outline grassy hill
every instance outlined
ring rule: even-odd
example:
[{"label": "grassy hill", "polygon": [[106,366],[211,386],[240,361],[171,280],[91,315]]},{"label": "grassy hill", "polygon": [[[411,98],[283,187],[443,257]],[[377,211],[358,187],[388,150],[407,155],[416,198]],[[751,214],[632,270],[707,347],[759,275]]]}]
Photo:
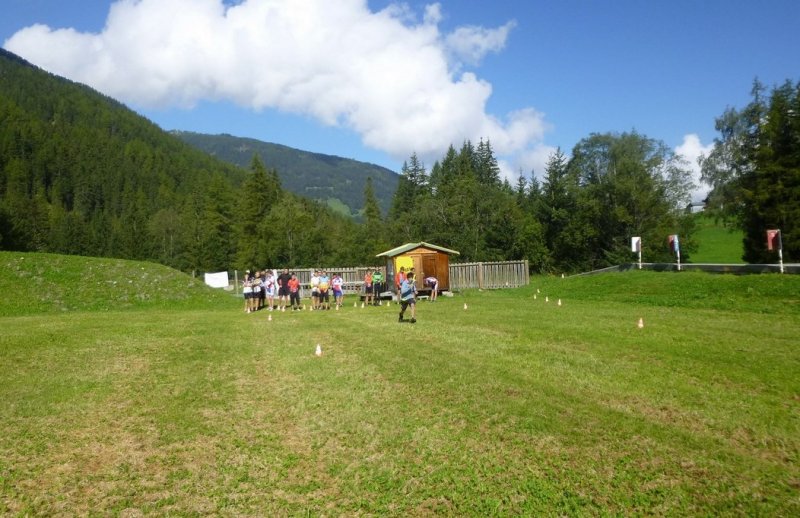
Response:
[{"label": "grassy hill", "polygon": [[[629,514],[790,516],[800,514],[800,396],[800,355],[795,344],[800,331],[800,278],[791,275],[729,276],[694,273],[631,272],[592,277],[536,278],[524,289],[489,292],[470,291],[435,303],[419,303],[417,325],[397,324],[397,307],[353,308],[351,297],[340,311],[244,314],[237,298],[209,291],[185,276],[144,264],[99,260],[67,258],[3,256],[2,283],[6,301],[0,317],[0,513],[14,515],[88,514],[385,515],[574,515]],[[144,267],[148,277],[138,277],[151,303],[119,305],[105,285]],[[36,305],[37,283],[60,292],[75,311]],[[99,280],[90,293],[77,292],[84,278]],[[178,290],[189,295],[186,303],[174,301]],[[323,347],[323,357],[313,355],[316,343]]]},{"label": "grassy hill", "polygon": [[742,258],[744,252],[743,247],[743,233],[739,230],[733,230],[726,228],[707,214],[699,213],[697,217],[697,231],[695,235],[695,239],[699,245],[698,250],[691,255],[691,262],[698,263],[740,264],[744,262]]},{"label": "grassy hill", "polygon": [[249,168],[254,154],[258,154],[262,161],[267,167],[276,169],[284,188],[296,194],[325,202],[334,209],[347,214],[357,214],[363,207],[363,195],[366,179],[371,176],[376,197],[384,214],[388,212],[399,178],[397,173],[377,165],[340,157],[305,151],[278,144],[224,134],[211,135],[182,131],[171,132],[191,145],[220,159],[245,168]]},{"label": "grassy hill", "polygon": [[0,316],[82,311],[116,311],[125,309],[172,308],[213,307],[230,302],[230,297],[205,285],[202,281],[167,267],[153,263],[107,258],[96,258],[50,254],[14,252],[0,252],[0,293],[5,294],[0,299]]}]

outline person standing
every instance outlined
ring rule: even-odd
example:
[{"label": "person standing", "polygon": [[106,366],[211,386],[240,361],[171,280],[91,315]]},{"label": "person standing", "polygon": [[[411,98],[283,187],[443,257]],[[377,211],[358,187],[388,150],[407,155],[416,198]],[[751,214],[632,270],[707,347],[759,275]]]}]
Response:
[{"label": "person standing", "polygon": [[399,270],[395,277],[395,289],[397,296],[398,303],[401,299],[400,292],[400,288],[402,283],[406,278],[405,268],[401,266]]},{"label": "person standing", "polygon": [[372,272],[368,270],[364,277],[365,305],[370,305],[373,293],[373,285]]},{"label": "person standing", "polygon": [[330,279],[325,271],[321,271],[318,280],[319,280],[318,287],[318,294],[320,306],[320,309],[330,310]]},{"label": "person standing", "polygon": [[309,282],[311,291],[312,307],[315,310],[319,309],[319,291],[320,273],[318,270],[314,270]]},{"label": "person standing", "polygon": [[252,293],[251,312],[254,312],[260,309],[262,286],[261,272],[256,270],[255,277],[251,282],[252,288]]},{"label": "person standing", "polygon": [[290,295],[288,283],[292,276],[289,273],[288,268],[284,268],[282,273],[278,277],[277,282],[278,286],[279,305],[281,310],[285,309],[288,304],[289,306]]},{"label": "person standing", "polygon": [[290,278],[287,282],[289,292],[290,302],[293,311],[299,310],[301,309],[300,300],[299,289],[300,283],[296,275],[292,274]]},{"label": "person standing", "polygon": [[273,271],[267,270],[263,281],[264,287],[264,293],[266,301],[267,306],[269,311],[273,311],[275,291],[275,287],[276,281]]},{"label": "person standing", "polygon": [[430,302],[436,302],[439,284],[438,278],[431,276],[424,278],[424,284],[431,288]]},{"label": "person standing", "polygon": [[253,293],[252,287],[252,283],[250,269],[245,272],[244,278],[242,282],[242,288],[244,298],[244,302],[245,306],[244,309],[245,313],[250,313],[252,293]]},{"label": "person standing", "polygon": [[344,282],[340,274],[337,273],[333,275],[331,282],[334,297],[334,301],[337,307],[342,307],[343,301],[343,286]]},{"label": "person standing", "polygon": [[403,322],[404,313],[409,306],[411,307],[411,316],[410,323],[416,323],[415,312],[416,305],[415,302],[415,298],[417,291],[414,281],[414,273],[409,273],[406,278],[401,284],[400,289],[400,298],[401,310],[399,314],[399,322]]},{"label": "person standing", "polygon": [[383,280],[384,280],[382,272],[380,269],[376,269],[373,274],[372,279],[373,284],[374,302],[375,305],[380,305],[380,300],[381,294],[383,290]]}]

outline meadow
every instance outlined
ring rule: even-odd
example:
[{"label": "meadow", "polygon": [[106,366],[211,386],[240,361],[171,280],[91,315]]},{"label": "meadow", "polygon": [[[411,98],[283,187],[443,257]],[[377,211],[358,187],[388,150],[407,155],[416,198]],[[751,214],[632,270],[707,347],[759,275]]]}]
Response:
[{"label": "meadow", "polygon": [[567,278],[535,277],[526,289],[465,292],[419,306],[416,325],[397,323],[397,306],[354,308],[352,296],[340,311],[247,314],[238,298],[158,265],[128,261],[2,252],[0,261],[0,515],[360,515],[364,516],[491,515],[800,515],[800,278],[787,275],[732,276],[695,273],[631,272]]},{"label": "meadow", "polygon": [[733,264],[740,264],[744,262],[742,258],[744,252],[743,245],[743,234],[741,230],[727,228],[713,217],[705,213],[697,213],[696,218],[697,227],[694,239],[698,244],[698,248],[690,256],[690,261],[694,263]]}]

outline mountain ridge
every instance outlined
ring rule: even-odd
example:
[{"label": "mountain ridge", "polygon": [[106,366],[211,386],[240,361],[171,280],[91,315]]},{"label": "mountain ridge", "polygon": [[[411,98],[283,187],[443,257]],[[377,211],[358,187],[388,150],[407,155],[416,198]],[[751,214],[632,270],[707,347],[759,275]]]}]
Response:
[{"label": "mountain ridge", "polygon": [[399,179],[398,173],[379,165],[348,158],[299,149],[277,143],[263,141],[249,137],[241,137],[223,133],[214,135],[183,130],[172,130],[168,132],[189,144],[221,160],[245,168],[249,167],[254,154],[257,154],[266,167],[274,169],[278,172],[283,188],[298,195],[325,202],[333,208],[346,206],[350,215],[358,215],[363,206],[363,195],[366,179],[371,176],[376,197],[383,214],[387,213]]}]

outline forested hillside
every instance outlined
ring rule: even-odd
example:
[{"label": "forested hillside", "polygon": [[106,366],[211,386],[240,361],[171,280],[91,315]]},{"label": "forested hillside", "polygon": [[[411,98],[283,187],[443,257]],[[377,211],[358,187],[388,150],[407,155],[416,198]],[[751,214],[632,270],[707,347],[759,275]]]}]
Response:
[{"label": "forested hillside", "polygon": [[353,256],[356,224],[318,204],[283,192],[276,171],[265,168],[256,156],[250,164],[250,172],[208,155],[179,140],[114,100],[89,88],[45,72],[0,48],[0,249],[154,260],[186,271],[254,267],[256,256],[273,264],[308,264],[326,257],[348,263],[362,260],[362,256]]},{"label": "forested hillside", "polygon": [[363,207],[363,192],[367,178],[372,178],[374,194],[383,213],[387,212],[399,178],[398,174],[380,166],[340,157],[305,151],[278,144],[228,135],[209,135],[183,131],[171,131],[186,142],[223,160],[244,167],[249,166],[254,155],[258,155],[267,167],[275,169],[279,175],[281,183],[286,190],[305,197],[328,203],[333,206],[346,205],[349,213],[358,214]]},{"label": "forested hillside", "polygon": [[[152,260],[187,271],[214,271],[234,268],[366,264],[376,264],[375,254],[408,241],[427,241],[460,251],[459,261],[528,259],[533,270],[545,272],[577,272],[631,261],[630,238],[642,237],[644,262],[675,260],[666,243],[668,234],[680,235],[682,259],[689,262],[695,249],[695,220],[686,210],[692,178],[687,164],[662,142],[634,132],[591,134],[577,143],[568,156],[559,150],[551,156],[545,170],[531,181],[522,176],[513,184],[502,177],[490,141],[464,142],[458,150],[452,146],[429,169],[413,153],[403,167],[386,217],[380,207],[377,179],[366,177],[358,205],[362,223],[336,213],[323,204],[285,191],[280,171],[254,154],[245,170],[200,151],[90,88],[47,74],[4,50],[0,55],[0,249],[34,251]],[[797,89],[790,83],[772,93],[770,112],[765,102],[727,115],[737,121],[753,112],[769,112],[762,127],[753,122],[750,135],[761,140],[731,180],[725,173],[736,170],[722,159],[738,140],[720,141],[706,168],[715,165],[715,193],[731,192],[743,197],[741,221],[748,221],[747,242],[756,243],[765,225],[780,226],[787,239],[795,235],[789,214],[796,210],[796,139],[787,138],[796,130]],[[767,211],[780,198],[780,211]],[[299,168],[307,158],[298,157]]]}]

